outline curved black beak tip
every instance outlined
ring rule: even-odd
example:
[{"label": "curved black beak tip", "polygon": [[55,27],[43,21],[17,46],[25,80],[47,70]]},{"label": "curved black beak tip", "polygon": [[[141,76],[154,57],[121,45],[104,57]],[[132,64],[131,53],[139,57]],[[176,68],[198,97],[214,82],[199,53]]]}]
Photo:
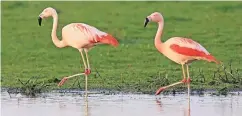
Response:
[{"label": "curved black beak tip", "polygon": [[39,16],[38,19],[39,26],[41,26],[42,20],[41,16],[40,18]]},{"label": "curved black beak tip", "polygon": [[147,17],[145,20],[144,27],[146,27],[149,22],[149,19]]}]

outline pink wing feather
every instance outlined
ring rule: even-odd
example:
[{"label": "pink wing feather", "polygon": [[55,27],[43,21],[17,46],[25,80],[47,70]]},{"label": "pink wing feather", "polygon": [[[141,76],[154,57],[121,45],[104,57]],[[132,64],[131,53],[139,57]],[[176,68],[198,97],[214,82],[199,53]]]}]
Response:
[{"label": "pink wing feather", "polygon": [[211,55],[210,54],[205,48],[195,41],[191,40],[193,39],[183,38],[175,37],[174,39],[173,37],[173,42],[170,46],[171,49],[180,54],[188,56],[192,56],[199,57],[210,62],[211,61],[216,62],[214,63],[219,63],[219,61],[218,61]]},{"label": "pink wing feather", "polygon": [[118,46],[119,43],[118,42],[113,36],[107,33],[103,32],[92,26],[82,23],[78,23],[77,25],[76,23],[76,27],[81,31],[89,38],[91,43],[98,43],[109,44],[114,46]]}]

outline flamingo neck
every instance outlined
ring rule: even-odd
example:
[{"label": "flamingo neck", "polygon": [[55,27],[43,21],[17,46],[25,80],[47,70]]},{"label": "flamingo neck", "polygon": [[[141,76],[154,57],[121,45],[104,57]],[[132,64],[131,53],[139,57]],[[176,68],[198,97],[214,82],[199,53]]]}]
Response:
[{"label": "flamingo neck", "polygon": [[56,34],[58,22],[58,17],[57,13],[55,13],[51,16],[53,17],[53,22],[52,31],[51,35],[53,40],[53,37],[57,37]]},{"label": "flamingo neck", "polygon": [[158,50],[158,51],[162,53],[162,45],[163,43],[161,41],[161,37],[163,29],[163,25],[164,25],[163,21],[159,21],[161,22],[158,22],[158,28],[155,38],[154,43],[155,41],[155,46]]},{"label": "flamingo neck", "polygon": [[61,47],[65,47],[64,43],[62,42],[64,41],[60,41],[57,36],[56,34],[58,22],[58,16],[56,12],[55,10],[52,16],[53,18],[53,25],[51,34],[52,40],[56,47],[61,48]]}]

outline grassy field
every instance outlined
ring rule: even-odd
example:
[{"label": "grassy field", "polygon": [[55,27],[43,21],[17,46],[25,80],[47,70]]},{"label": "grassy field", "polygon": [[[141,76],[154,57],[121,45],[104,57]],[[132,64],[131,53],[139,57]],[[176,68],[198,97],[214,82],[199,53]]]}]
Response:
[{"label": "grassy field", "polygon": [[[229,90],[242,88],[242,74],[241,76],[242,64],[242,2],[32,2],[1,2],[2,8],[2,32],[1,57],[2,61],[1,82],[1,87],[20,87],[22,86],[18,79],[25,81],[32,77],[38,78],[40,82],[51,84],[51,88],[58,88],[57,84],[62,77],[78,73],[84,70],[79,52],[75,49],[69,47],[61,49],[55,47],[51,40],[52,18],[45,20],[40,28],[38,25],[37,18],[44,8],[51,6],[57,10],[59,14],[58,37],[61,38],[61,29],[66,25],[73,22],[81,22],[89,24],[111,34],[117,38],[120,43],[119,47],[115,48],[105,45],[98,46],[92,49],[89,53],[92,73],[89,77],[89,89],[108,89],[138,92],[153,92],[159,87],[182,79],[181,66],[172,62],[157,51],[154,45],[153,40],[158,26],[154,23],[149,24],[147,28],[142,27],[145,17],[153,12],[157,11],[162,13],[165,20],[165,24],[162,39],[164,41],[175,36],[189,37],[200,43],[213,55],[224,63],[226,71],[220,66],[213,63],[208,63],[204,61],[194,62],[191,67],[191,77],[193,80],[191,86],[193,90],[202,88],[219,90],[224,88]],[[62,88],[79,88],[78,84],[72,86],[76,79],[72,78]],[[84,78],[80,77],[80,88],[83,89],[85,82]],[[185,89],[186,86],[182,85],[171,89]],[[232,60],[232,75],[229,67]]]}]

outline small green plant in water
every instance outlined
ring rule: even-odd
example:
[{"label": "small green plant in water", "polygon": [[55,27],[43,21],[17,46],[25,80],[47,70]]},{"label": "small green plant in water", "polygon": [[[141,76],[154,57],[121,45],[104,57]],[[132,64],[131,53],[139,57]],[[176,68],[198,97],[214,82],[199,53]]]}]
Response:
[{"label": "small green plant in water", "polygon": [[26,82],[22,82],[19,78],[18,80],[22,85],[22,87],[20,87],[20,93],[27,96],[32,97],[36,97],[36,95],[41,93],[45,91],[47,91],[48,86],[50,86],[50,84],[46,84],[43,80],[42,82],[40,81],[36,81],[40,78],[38,77],[34,77],[36,76],[29,78]]}]

